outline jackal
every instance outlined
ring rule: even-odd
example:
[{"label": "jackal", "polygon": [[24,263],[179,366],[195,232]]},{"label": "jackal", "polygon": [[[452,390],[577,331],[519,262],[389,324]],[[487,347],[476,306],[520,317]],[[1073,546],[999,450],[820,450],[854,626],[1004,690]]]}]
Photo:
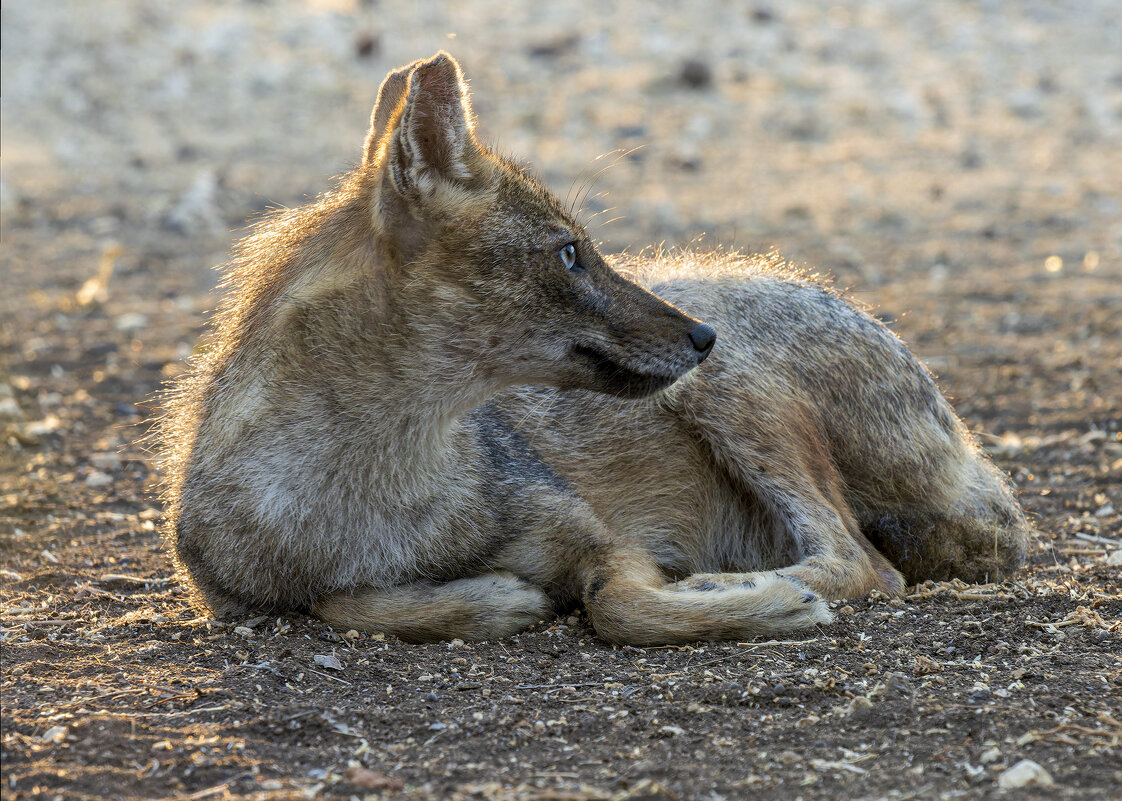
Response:
[{"label": "jackal", "polygon": [[392,72],[381,85],[361,163],[315,203],[274,215],[236,250],[210,347],[172,394],[164,430],[170,473],[166,491],[169,539],[182,577],[215,616],[305,611],[341,628],[385,631],[408,640],[506,637],[558,611],[583,606],[599,635],[619,643],[666,644],[790,630],[831,620],[826,599],[902,591],[906,582],[930,578],[999,579],[1021,563],[1030,529],[1003,476],[986,461],[930,376],[895,335],[833,292],[770,257],[678,255],[605,261],[571,213],[529,173],[478,142],[460,66],[442,53]]}]

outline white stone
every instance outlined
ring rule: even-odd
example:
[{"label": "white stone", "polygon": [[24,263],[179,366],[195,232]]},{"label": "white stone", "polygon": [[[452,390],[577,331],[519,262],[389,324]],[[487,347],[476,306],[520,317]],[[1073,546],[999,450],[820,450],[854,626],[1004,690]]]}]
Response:
[{"label": "white stone", "polygon": [[85,482],[86,486],[90,488],[103,488],[113,484],[113,478],[105,473],[98,470],[94,470],[86,477]]},{"label": "white stone", "polygon": [[99,470],[104,471],[109,471],[121,468],[122,462],[121,456],[115,452],[100,452],[91,454],[89,458],[90,464]]},{"label": "white stone", "polygon": [[0,420],[22,420],[24,415],[21,408],[14,397],[2,397],[0,400]]},{"label": "white stone", "polygon": [[996,747],[987,750],[980,755],[979,762],[983,765],[987,765],[999,761],[1002,757],[1002,752]]},{"label": "white stone", "polygon": [[63,742],[69,733],[69,728],[65,726],[56,726],[47,730],[40,738],[43,742],[52,743],[59,743]]},{"label": "white stone", "polygon": [[341,671],[345,669],[345,665],[338,657],[333,654],[327,655],[316,654],[312,657],[316,664],[329,669]]},{"label": "white stone", "polygon": [[133,333],[141,330],[147,327],[148,323],[148,317],[141,313],[133,312],[120,315],[115,318],[114,323],[118,331],[129,333]]},{"label": "white stone", "polygon": [[1031,760],[1026,759],[1019,762],[998,776],[998,785],[1003,789],[1017,789],[1032,784],[1043,786],[1051,786],[1055,783],[1049,773],[1039,764]]}]

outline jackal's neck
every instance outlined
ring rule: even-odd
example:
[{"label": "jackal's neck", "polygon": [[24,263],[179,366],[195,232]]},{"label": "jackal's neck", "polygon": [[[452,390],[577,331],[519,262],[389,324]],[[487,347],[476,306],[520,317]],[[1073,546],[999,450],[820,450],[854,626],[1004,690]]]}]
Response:
[{"label": "jackal's neck", "polygon": [[[468,436],[461,422],[463,416],[505,388],[485,366],[486,343],[471,333],[471,297],[449,297],[446,290],[425,280],[425,276],[366,232],[364,236],[309,236],[291,248],[284,265],[256,268],[251,274],[268,274],[282,289],[257,292],[242,305],[244,312],[227,320],[233,361],[219,370],[218,385],[233,407],[232,414],[252,427],[284,426],[289,430],[309,429],[308,445],[322,454],[360,455],[377,480],[401,486],[404,493],[420,491],[434,475],[453,468]],[[360,204],[322,213],[329,221],[317,223],[326,232],[361,231],[370,211]],[[271,240],[257,250],[270,254],[276,250]]]},{"label": "jackal's neck", "polygon": [[405,494],[424,492],[424,484],[455,468],[472,439],[462,418],[509,386],[487,368],[484,356],[485,343],[475,341],[466,328],[464,314],[435,310],[416,313],[421,304],[402,304],[366,287],[361,298],[350,293],[306,316],[301,329],[296,380],[323,410],[334,436],[345,437],[352,448],[361,449],[378,480],[399,488]]}]

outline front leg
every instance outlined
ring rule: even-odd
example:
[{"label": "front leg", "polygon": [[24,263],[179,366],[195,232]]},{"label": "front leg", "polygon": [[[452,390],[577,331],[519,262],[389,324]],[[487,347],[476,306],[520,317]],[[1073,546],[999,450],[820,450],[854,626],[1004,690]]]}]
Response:
[{"label": "front leg", "polygon": [[583,500],[571,494],[539,492],[523,508],[524,535],[511,542],[496,558],[493,563],[545,588],[557,609],[582,602],[599,636],[616,643],[636,645],[663,645],[710,640],[741,639],[755,633],[778,634],[830,621],[832,617],[824,600],[798,582],[763,574],[757,583],[711,591],[688,592],[669,583],[654,554],[643,542],[608,530]]},{"label": "front leg", "polygon": [[813,590],[827,597],[840,599],[861,596],[875,589],[891,596],[902,595],[906,585],[903,575],[865,538],[841,496],[840,488],[830,479],[837,474],[831,469],[818,476],[819,483],[825,483],[832,497],[828,498],[807,478],[793,472],[778,476],[770,475],[755,482],[754,487],[758,496],[768,507],[776,520],[793,540],[800,561],[774,572],[800,581]]},{"label": "front leg", "polygon": [[[711,450],[716,461],[745,495],[746,503],[763,505],[774,527],[788,538],[796,562],[776,572],[800,581],[815,592],[834,600],[864,595],[875,589],[890,595],[901,595],[906,584],[901,574],[863,535],[845,497],[846,485],[831,454],[831,441],[818,407],[794,395],[783,374],[749,373],[735,361],[715,355],[698,374],[681,406]],[[742,356],[751,364],[752,352]]]}]

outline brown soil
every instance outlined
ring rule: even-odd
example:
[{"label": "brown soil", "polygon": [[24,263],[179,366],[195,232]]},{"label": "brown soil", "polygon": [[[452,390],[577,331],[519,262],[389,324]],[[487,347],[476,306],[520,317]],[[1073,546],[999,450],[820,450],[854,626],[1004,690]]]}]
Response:
[{"label": "brown soil", "polygon": [[[5,799],[260,798],[560,799],[1117,798],[1122,782],[1122,581],[1116,555],[1122,542],[1122,177],[1122,69],[1111,2],[1089,2],[1060,15],[1048,4],[867,3],[857,12],[810,2],[704,8],[676,18],[633,1],[587,16],[566,2],[550,3],[547,20],[495,0],[419,20],[416,5],[316,3],[29,3],[4,5],[3,295],[0,299],[0,492],[3,791]],[[585,209],[598,220],[627,215],[602,231],[607,252],[659,241],[771,248],[829,273],[894,327],[932,367],[994,460],[1011,474],[1041,532],[1022,575],[1000,586],[927,585],[901,600],[866,598],[838,604],[838,622],[785,640],[621,650],[597,641],[584,618],[561,620],[502,643],[418,645],[338,632],[307,618],[211,623],[187,605],[158,541],[153,459],[134,443],[158,409],[152,398],[202,333],[217,264],[244,220],[275,201],[293,205],[356,157],[376,84],[388,68],[445,46],[453,50],[473,78],[482,133],[538,165],[562,197],[600,167],[599,152],[644,145],[603,174]],[[1040,763],[1055,784],[1003,790],[998,777],[1023,758]]]}]

